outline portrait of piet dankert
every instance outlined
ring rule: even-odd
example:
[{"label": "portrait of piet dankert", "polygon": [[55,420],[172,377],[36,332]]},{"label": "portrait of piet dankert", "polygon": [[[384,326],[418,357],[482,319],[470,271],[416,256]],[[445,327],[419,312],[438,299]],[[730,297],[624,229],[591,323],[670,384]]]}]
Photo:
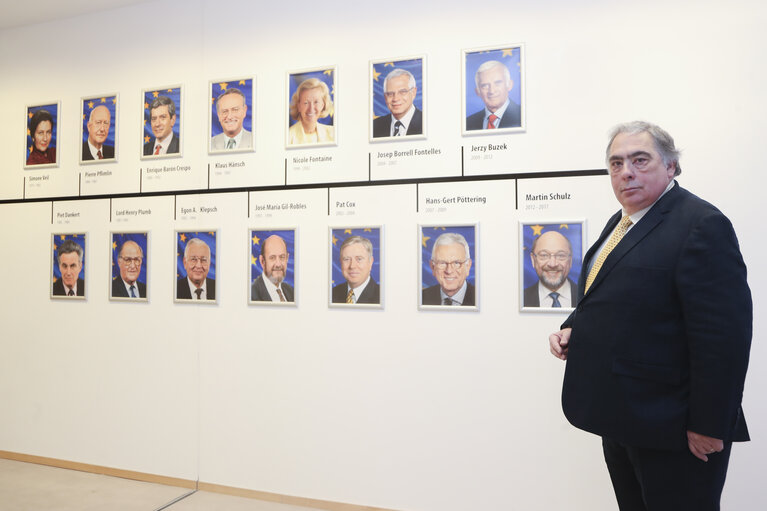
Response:
[{"label": "portrait of piet dankert", "polygon": [[116,300],[139,301],[147,301],[148,297],[147,279],[148,275],[148,232],[125,232],[123,233],[111,233],[111,275],[110,298]]},{"label": "portrait of piet dankert", "polygon": [[207,231],[176,232],[176,272],[175,293],[176,301],[185,301],[205,303],[216,303],[216,270],[217,236],[216,230]]},{"label": "portrait of piet dankert", "polygon": [[382,227],[357,227],[355,228],[331,228],[330,238],[330,303],[334,306],[343,306],[356,307],[373,306],[380,307],[382,303],[382,235]]},{"label": "portrait of piet dankert", "polygon": [[250,230],[250,281],[249,290],[250,302],[260,304],[295,305],[295,272],[294,268],[296,233],[295,229],[282,229],[278,230]]},{"label": "portrait of piet dankert", "polygon": [[424,121],[424,87],[424,57],[410,59],[374,62],[371,63],[371,139],[383,139],[400,140],[404,137],[425,136]]},{"label": "portrait of piet dankert", "polygon": [[542,222],[532,223],[520,223],[521,269],[520,287],[521,309],[555,312],[573,309],[577,304],[577,283],[581,271],[584,230],[584,221],[570,221],[552,222],[547,223]]},{"label": "portrait of piet dankert", "polygon": [[142,159],[157,158],[176,156],[181,156],[181,108],[182,90],[180,86],[148,90],[143,91],[143,115],[144,123],[142,133],[142,142],[143,146]]},{"label": "portrait of piet dankert", "polygon": [[422,308],[450,307],[450,310],[478,310],[477,248],[477,225],[472,225],[438,226],[420,226],[419,231],[420,240],[419,303]]},{"label": "portrait of piet dankert", "polygon": [[286,138],[286,144],[287,148],[309,145],[334,145],[337,139],[336,112],[336,72],[335,68],[329,68],[288,74],[288,120]]},{"label": "portrait of piet dankert", "polygon": [[67,299],[85,299],[86,295],[85,279],[86,279],[85,263],[86,233],[76,233],[72,234],[52,234],[52,257],[53,255],[51,297]]},{"label": "portrait of piet dankert", "polygon": [[80,162],[82,164],[116,161],[117,121],[117,114],[118,98],[116,94],[82,99],[82,120]]},{"label": "portrait of piet dankert", "polygon": [[25,163],[24,168],[58,167],[57,150],[57,142],[59,138],[58,126],[60,107],[60,103],[52,103],[43,105],[29,106],[26,110]]},{"label": "portrait of piet dankert", "polygon": [[254,106],[253,101],[253,78],[241,78],[239,79],[216,81],[210,83],[211,118],[210,129],[210,140],[209,153],[243,152],[254,150],[253,119]]},{"label": "portrait of piet dankert", "polygon": [[492,134],[500,132],[523,131],[525,126],[522,45],[492,49],[464,50],[463,69],[464,106],[463,111],[464,120],[463,134]]}]

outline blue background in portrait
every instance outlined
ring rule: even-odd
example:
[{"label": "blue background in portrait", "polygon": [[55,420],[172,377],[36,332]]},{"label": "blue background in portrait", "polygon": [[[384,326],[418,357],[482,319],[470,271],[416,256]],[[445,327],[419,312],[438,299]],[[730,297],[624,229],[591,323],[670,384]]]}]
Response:
[{"label": "blue background in portrait", "polygon": [[87,142],[89,135],[87,125],[91,111],[98,106],[106,106],[111,114],[111,121],[108,135],[104,145],[116,147],[115,140],[115,128],[117,121],[116,115],[117,105],[117,95],[112,96],[106,96],[87,99],[83,101],[82,124],[82,142]]},{"label": "blue background in portrait", "polygon": [[521,105],[521,81],[520,48],[516,47],[508,49],[502,49],[482,51],[466,53],[465,72],[465,99],[466,109],[465,114],[468,116],[476,112],[484,109],[484,103],[480,97],[476,94],[475,74],[480,65],[486,61],[495,60],[502,62],[509,69],[513,87],[509,95],[511,100]]},{"label": "blue background in portrait", "polygon": [[148,251],[147,247],[148,241],[148,233],[112,233],[112,254],[111,258],[112,268],[112,280],[120,279],[120,270],[118,264],[118,260],[119,250],[126,241],[132,241],[138,244],[142,251],[143,255],[143,259],[139,276],[137,280],[143,283],[147,282]]},{"label": "blue background in portrait", "polygon": [[150,111],[150,105],[155,98],[161,96],[167,96],[173,101],[176,108],[176,121],[172,129],[174,136],[179,137],[181,122],[181,87],[169,89],[162,89],[147,91],[144,94],[144,110],[143,145],[154,139],[154,135],[151,128]]},{"label": "blue background in portrait", "polygon": [[463,235],[468,244],[472,261],[472,266],[466,280],[473,285],[475,285],[475,272],[477,263],[476,258],[475,243],[476,237],[475,230],[475,226],[422,226],[421,231],[421,261],[422,287],[425,288],[439,284],[433,274],[430,264],[431,256],[434,243],[441,234],[448,232],[453,232]]},{"label": "blue background in portrait", "polygon": [[332,246],[331,263],[331,287],[345,282],[340,265],[340,247],[345,239],[351,236],[360,236],[368,239],[372,243],[374,260],[370,274],[377,283],[381,284],[380,275],[381,253],[381,233],[380,228],[342,228],[338,229],[333,229],[331,233],[332,237],[331,242]]},{"label": "blue background in portrait", "polygon": [[[290,103],[293,95],[303,81],[310,78],[316,78],[325,83],[329,89],[331,99],[335,106],[335,70],[329,69],[302,73],[292,74],[289,75],[289,81],[288,116],[289,127],[299,121],[293,119],[290,115]],[[334,114],[317,120],[319,123],[332,126],[334,125]]]},{"label": "blue background in portrait", "polygon": [[248,109],[246,117],[243,120],[243,129],[253,132],[252,124],[253,106],[253,81],[251,77],[248,79],[234,80],[227,82],[218,82],[212,83],[211,110],[211,138],[222,133],[223,129],[219,121],[216,109],[216,99],[228,88],[236,88],[244,94],[246,103]]},{"label": "blue background in portrait", "polygon": [[183,264],[183,260],[184,250],[188,241],[194,238],[197,238],[205,242],[210,248],[211,252],[209,270],[207,278],[216,279],[216,231],[210,231],[206,232],[191,231],[187,232],[177,232],[176,237],[177,252],[176,261],[177,268],[176,279],[186,278],[187,274]]},{"label": "blue background in portrait", "polygon": [[577,284],[579,276],[581,272],[583,255],[583,224],[579,223],[561,224],[562,223],[550,224],[537,223],[539,224],[524,224],[522,233],[523,253],[523,288],[526,288],[538,282],[538,277],[532,265],[530,254],[533,242],[540,234],[551,231],[557,231],[568,239],[572,245],[572,263],[569,275],[569,278]]},{"label": "blue background in portrait", "polygon": [[[55,104],[41,105],[27,108],[27,122],[26,126],[27,132],[26,157],[25,162],[34,148],[33,138],[29,128],[29,122],[33,114],[39,110],[47,110],[51,115],[53,119],[54,125],[52,128],[52,136],[50,144],[49,142],[49,147],[57,147],[58,121],[58,104],[54,103]],[[58,150],[57,152],[56,161],[58,161]]]},{"label": "blue background in portrait", "polygon": [[408,71],[414,76],[416,84],[417,90],[413,103],[418,109],[423,110],[423,92],[422,87],[423,69],[422,58],[390,62],[381,62],[373,65],[374,72],[378,73],[377,78],[373,77],[373,113],[375,118],[387,115],[390,113],[385,101],[383,87],[385,78],[390,72],[396,68],[400,68]]},{"label": "blue background in portrait", "polygon": [[83,250],[83,258],[81,271],[77,278],[85,280],[86,252],[86,233],[80,233],[78,234],[72,234],[54,235],[53,252],[53,272],[54,282],[61,279],[61,275],[58,264],[57,255],[57,249],[65,240],[71,240],[77,243]]},{"label": "blue background in portrait", "polygon": [[293,287],[295,278],[294,267],[295,269],[295,255],[294,251],[295,243],[295,230],[250,230],[251,257],[251,278],[250,283],[252,284],[255,280],[264,271],[259,261],[259,256],[261,252],[262,242],[272,235],[278,235],[285,241],[289,257],[284,282]]}]

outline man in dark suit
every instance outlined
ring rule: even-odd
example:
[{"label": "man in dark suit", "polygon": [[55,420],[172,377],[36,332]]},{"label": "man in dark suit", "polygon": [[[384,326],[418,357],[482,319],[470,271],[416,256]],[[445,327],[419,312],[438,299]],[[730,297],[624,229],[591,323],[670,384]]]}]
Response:
[{"label": "man in dark suit", "polygon": [[215,280],[207,277],[210,268],[211,260],[211,251],[209,246],[202,240],[198,238],[192,238],[186,243],[183,260],[183,265],[187,275],[177,281],[177,299],[210,301],[215,300]]},{"label": "man in dark suit", "polygon": [[277,235],[270,235],[261,246],[261,252],[259,256],[259,261],[263,270],[262,274],[256,278],[251,287],[251,301],[294,302],[294,288],[284,281],[288,267],[289,255],[286,244],[283,238]]},{"label": "man in dark suit", "polygon": [[136,242],[129,240],[123,243],[119,250],[118,257],[118,265],[120,276],[112,280],[112,297],[121,298],[146,298],[146,287],[145,283],[138,281],[142,266],[143,260],[143,250]]},{"label": "man in dark suit", "polygon": [[435,240],[430,261],[431,270],[438,284],[422,290],[422,305],[469,306],[475,306],[475,287],[467,281],[472,264],[469,245],[464,237],[460,233],[447,232],[442,234]]},{"label": "man in dark suit", "polygon": [[54,281],[52,289],[53,296],[81,297],[85,297],[85,287],[84,280],[79,277],[83,264],[84,253],[82,247],[73,240],[69,239],[62,242],[57,248],[57,261],[61,278]]},{"label": "man in dark suit", "polygon": [[173,134],[173,128],[176,122],[176,107],[172,99],[166,96],[159,96],[154,99],[150,105],[150,116],[149,120],[151,128],[155,138],[150,140],[148,136],[142,152],[146,156],[156,156],[179,153],[180,149],[180,144],[179,137]]},{"label": "man in dark suit", "polygon": [[332,303],[360,304],[380,304],[380,287],[370,275],[374,260],[372,243],[366,238],[359,236],[350,236],[343,241],[340,250],[340,263],[345,282],[335,286],[332,290]]},{"label": "man in dark suit", "polygon": [[601,436],[606,461],[621,510],[676,511],[718,511],[732,442],[749,440],[741,403],[752,332],[752,305],[745,267],[733,228],[727,218],[715,207],[683,189],[673,179],[681,171],[673,139],[659,127],[648,123],[634,122],[616,127],[607,149],[607,161],[614,193],[623,209],[613,216],[586,256],[578,287],[580,300],[574,312],[549,339],[552,354],[567,361],[562,396],[564,414],[574,426]]},{"label": "man in dark suit", "polygon": [[485,108],[467,117],[466,122],[466,130],[476,130],[521,127],[521,107],[509,98],[509,94],[513,88],[514,84],[507,67],[502,62],[491,60],[480,65],[475,75],[476,93],[483,101]]},{"label": "man in dark suit", "polygon": [[417,90],[415,78],[408,70],[397,68],[389,73],[383,83],[384,98],[390,114],[374,119],[373,124],[373,138],[417,135],[423,133],[423,112],[414,106],[413,102],[416,96]]},{"label": "man in dark suit", "polygon": [[525,289],[523,295],[523,307],[537,307],[570,308],[577,305],[577,285],[568,277],[572,264],[572,247],[568,238],[556,231],[548,231],[535,238],[530,251],[530,258],[534,269],[539,279],[535,284]]},{"label": "man in dark suit", "polygon": [[103,145],[109,134],[111,123],[111,114],[108,108],[103,105],[99,105],[91,110],[87,124],[88,138],[82,145],[82,161],[92,160],[114,159],[115,155],[114,146]]}]

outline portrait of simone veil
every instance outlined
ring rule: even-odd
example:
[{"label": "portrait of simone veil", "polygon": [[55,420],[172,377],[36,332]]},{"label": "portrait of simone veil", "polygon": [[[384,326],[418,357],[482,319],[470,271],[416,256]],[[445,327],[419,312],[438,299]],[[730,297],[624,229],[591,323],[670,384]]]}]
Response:
[{"label": "portrait of simone veil", "polygon": [[286,147],[291,148],[305,146],[336,145],[337,141],[336,110],[336,68],[331,68],[287,74],[287,116]]},{"label": "portrait of simone veil", "polygon": [[330,281],[329,290],[330,306],[359,308],[370,307],[380,308],[383,303],[382,280],[383,276],[382,257],[382,226],[374,227],[330,228]]},{"label": "portrait of simone veil", "polygon": [[35,168],[58,167],[60,155],[56,153],[60,136],[58,127],[60,122],[60,103],[56,102],[26,107],[26,119],[25,126],[26,130],[24,162],[24,168],[28,169]]},{"label": "portrait of simone veil", "polygon": [[420,308],[441,308],[452,311],[477,311],[479,306],[477,225],[431,225],[419,227],[420,264],[419,269],[419,291],[418,302]]},{"label": "portrait of simone veil", "polygon": [[82,98],[81,109],[82,120],[81,127],[81,147],[78,147],[80,164],[96,164],[116,161],[118,95],[113,94],[86,98]]},{"label": "portrait of simone veil", "polygon": [[52,260],[51,297],[55,299],[86,299],[86,233],[68,233],[66,234],[52,234]]},{"label": "portrait of simone veil", "polygon": [[254,82],[253,78],[237,78],[229,80],[210,81],[210,128],[209,153],[229,153],[253,151],[255,146],[253,129],[254,107],[253,88]]},{"label": "portrait of simone veil", "polygon": [[176,275],[174,294],[175,301],[182,302],[209,303],[217,304],[216,289],[217,233],[214,229],[207,231],[176,231],[176,255],[175,259]]},{"label": "portrait of simone veil", "polygon": [[425,137],[424,110],[424,57],[406,59],[371,62],[371,141],[382,140],[393,141]]}]

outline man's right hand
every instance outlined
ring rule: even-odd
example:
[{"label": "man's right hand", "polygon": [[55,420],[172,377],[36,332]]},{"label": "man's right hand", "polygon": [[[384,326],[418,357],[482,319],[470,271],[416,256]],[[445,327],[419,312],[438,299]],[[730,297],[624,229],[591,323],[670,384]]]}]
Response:
[{"label": "man's right hand", "polygon": [[549,336],[550,350],[554,356],[562,360],[566,360],[567,358],[568,345],[571,334],[572,328],[566,328],[554,333]]}]

